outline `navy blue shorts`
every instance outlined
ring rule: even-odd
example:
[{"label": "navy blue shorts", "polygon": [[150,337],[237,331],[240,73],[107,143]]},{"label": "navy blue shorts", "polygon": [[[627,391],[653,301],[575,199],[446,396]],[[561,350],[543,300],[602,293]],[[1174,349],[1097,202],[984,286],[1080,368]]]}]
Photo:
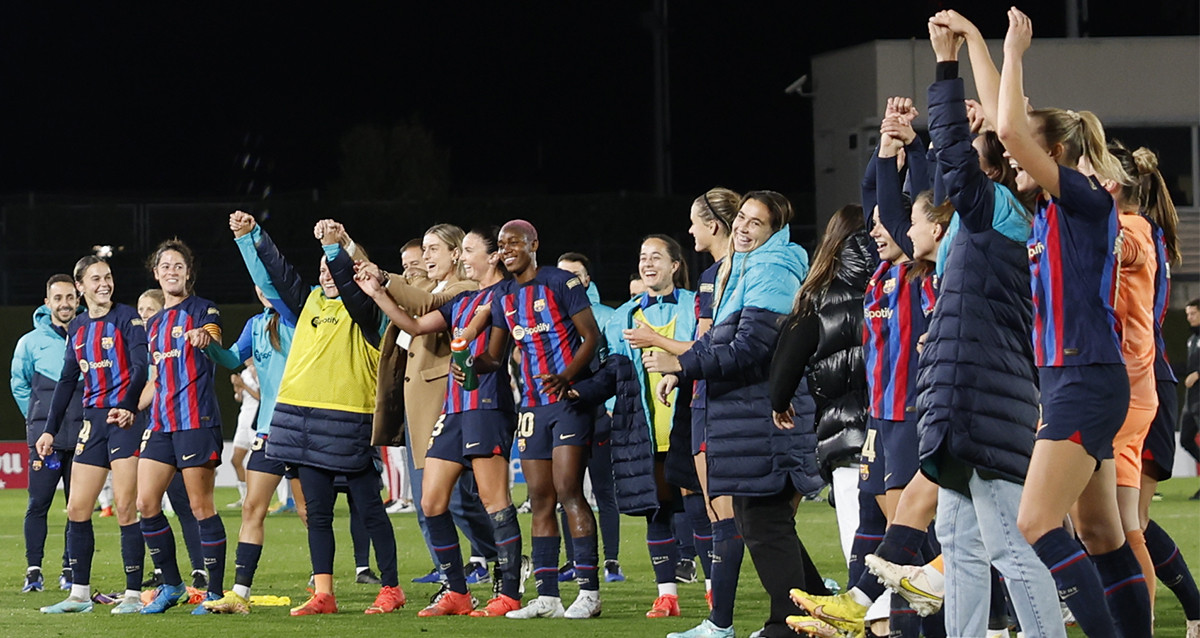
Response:
[{"label": "navy blue shorts", "polygon": [[1042,415],[1036,439],[1055,440],[1069,440],[1081,445],[1098,463],[1113,458],[1113,439],[1122,426],[1129,408],[1130,392],[1128,376],[1125,366],[1120,364],[1099,364],[1081,366],[1039,367]]},{"label": "navy blue shorts", "polygon": [[881,495],[887,492],[884,479],[886,471],[886,456],[887,452],[883,442],[882,429],[882,421],[873,417],[868,416],[865,441],[860,454],[860,463],[859,490],[865,493],[873,495]]},{"label": "navy blue shorts", "polygon": [[693,407],[691,411],[691,431],[692,437],[691,448],[691,452],[693,456],[706,451],[706,414],[707,410],[703,407],[699,408]]},{"label": "navy blue shorts", "polygon": [[919,437],[915,412],[911,412],[911,417],[903,421],[879,420],[879,429],[884,451],[883,482],[885,490],[901,489],[908,484],[915,475],[919,466]]},{"label": "navy blue shorts", "polygon": [[220,466],[224,442],[219,428],[211,427],[171,432],[154,431],[147,429],[143,437],[140,454],[141,458],[157,461],[179,469],[202,466],[213,461]]},{"label": "navy blue shorts", "polygon": [[107,423],[109,408],[85,408],[83,412],[83,422],[76,445],[74,461],[82,464],[107,468],[111,467],[111,461],[133,457],[138,453],[140,432],[136,423],[127,428],[121,428]]},{"label": "navy blue shorts", "polygon": [[1178,414],[1177,384],[1169,381],[1158,381],[1156,386],[1159,403],[1158,410],[1144,441],[1142,455],[1142,473],[1159,481],[1167,480],[1172,476],[1176,445],[1175,430]]},{"label": "navy blue shorts", "polygon": [[560,401],[553,404],[528,408],[520,408],[517,421],[516,437],[519,456],[526,460],[552,460],[553,448],[561,446],[589,446],[593,427],[593,416],[589,413],[581,412],[566,401]]},{"label": "navy blue shorts", "polygon": [[257,432],[251,443],[251,450],[246,465],[247,470],[280,476],[289,479],[298,478],[297,474],[288,468],[283,462],[270,459],[266,457],[266,447],[268,443],[268,435]]},{"label": "navy blue shorts", "polygon": [[472,458],[498,456],[508,458],[511,449],[515,424],[514,415],[505,411],[480,409],[442,415],[435,424],[430,438],[426,456],[462,464],[470,468]]}]

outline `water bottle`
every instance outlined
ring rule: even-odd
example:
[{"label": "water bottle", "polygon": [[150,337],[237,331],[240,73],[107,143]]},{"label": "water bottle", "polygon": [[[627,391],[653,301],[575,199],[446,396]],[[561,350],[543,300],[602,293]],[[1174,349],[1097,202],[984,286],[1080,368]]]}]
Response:
[{"label": "water bottle", "polygon": [[469,344],[465,339],[457,338],[451,341],[451,355],[452,359],[459,367],[463,372],[464,378],[461,384],[464,390],[471,391],[477,389],[478,385],[478,377],[473,367],[474,361],[469,349]]},{"label": "water bottle", "polygon": [[61,466],[61,462],[57,450],[56,450],[44,458],[44,462],[46,467],[51,470],[58,470]]}]

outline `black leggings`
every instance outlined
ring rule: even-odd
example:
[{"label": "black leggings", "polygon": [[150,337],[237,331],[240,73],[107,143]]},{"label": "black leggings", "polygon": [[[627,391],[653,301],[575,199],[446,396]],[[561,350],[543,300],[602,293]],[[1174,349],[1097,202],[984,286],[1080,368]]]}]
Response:
[{"label": "black leggings", "polygon": [[306,504],[308,520],[308,538],[313,574],[332,574],[335,543],[333,528],[333,508],[337,492],[334,483],[336,476],[345,476],[349,494],[362,517],[375,549],[382,585],[398,586],[396,547],[394,533],[379,494],[379,475],[370,468],[353,474],[339,472],[308,466],[300,466],[298,470]]}]

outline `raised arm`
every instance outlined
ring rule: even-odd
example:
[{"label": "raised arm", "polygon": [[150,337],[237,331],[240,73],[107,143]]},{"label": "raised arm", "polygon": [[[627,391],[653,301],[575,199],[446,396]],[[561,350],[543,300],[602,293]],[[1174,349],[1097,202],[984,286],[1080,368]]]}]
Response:
[{"label": "raised arm", "polygon": [[965,104],[963,97],[964,86],[961,78],[934,82],[929,89],[929,131],[939,155],[939,167],[947,190],[946,194],[954,205],[963,225],[972,232],[980,232],[991,227],[994,215],[995,187],[979,166],[978,156],[972,144]]},{"label": "raised arm", "polygon": [[1060,196],[1059,166],[1041,147],[1033,137],[1025,107],[1023,85],[1023,55],[1030,46],[1032,35],[1032,25],[1030,19],[1016,8],[1009,10],[1009,26],[1004,45],[1004,61],[1000,83],[997,133],[1001,141],[1010,154],[1038,185],[1055,197]]},{"label": "raised arm", "polygon": [[294,326],[309,291],[308,287],[278,250],[272,240],[251,215],[236,210],[230,217],[230,227],[234,234],[235,240],[253,282],[260,288],[284,321]]},{"label": "raised arm", "polygon": [[367,272],[361,272],[355,277],[360,287],[374,302],[389,320],[400,329],[414,336],[443,331],[448,327],[444,317],[441,312],[435,311],[429,312],[419,317],[414,318],[399,306],[386,288],[374,276]]},{"label": "raised arm", "polygon": [[903,193],[897,166],[897,153],[901,141],[884,134],[881,138],[877,176],[877,186],[879,218],[881,223],[904,253],[911,258],[914,252],[912,241],[908,236],[908,231],[912,224],[910,215],[906,213],[903,203]]},{"label": "raised arm", "polygon": [[385,324],[382,311],[363,291],[355,280],[354,264],[350,257],[335,239],[329,241],[328,236],[322,240],[322,247],[325,253],[326,264],[337,287],[341,299],[351,317],[362,332],[367,341],[373,346],[379,347]]},{"label": "raised arm", "polygon": [[1000,83],[1000,75],[990,55],[986,42],[977,27],[969,20],[953,9],[937,12],[930,20],[930,24],[946,28],[956,35],[965,40],[967,47],[977,93],[984,117],[988,122],[997,123]]}]

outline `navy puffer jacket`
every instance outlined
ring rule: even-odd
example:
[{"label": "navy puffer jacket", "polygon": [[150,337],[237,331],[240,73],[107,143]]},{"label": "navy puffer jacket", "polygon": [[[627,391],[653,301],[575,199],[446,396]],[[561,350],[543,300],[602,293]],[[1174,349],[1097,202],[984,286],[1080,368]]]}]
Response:
[{"label": "navy puffer jacket", "polygon": [[981,170],[970,138],[961,79],[937,81],[929,88],[930,130],[948,195],[960,216],[960,228],[952,242],[924,350],[918,380],[918,403],[921,459],[925,460],[944,452],[984,473],[1017,482],[1025,480],[1040,410],[1031,338],[1032,311],[1026,242],[1030,229],[1029,216],[1008,189],[989,180]]},{"label": "navy puffer jacket", "polygon": [[804,384],[793,430],[780,430],[773,424],[768,379],[770,365],[781,325],[808,270],[807,254],[801,247],[789,242],[789,230],[786,226],[752,252],[731,254],[730,272],[718,297],[713,328],[679,358],[682,380],[707,380],[707,408],[706,419],[708,478],[710,495],[765,496],[777,494],[790,486],[805,495],[819,490],[822,485],[815,458],[816,439],[812,418],[815,408]]}]

